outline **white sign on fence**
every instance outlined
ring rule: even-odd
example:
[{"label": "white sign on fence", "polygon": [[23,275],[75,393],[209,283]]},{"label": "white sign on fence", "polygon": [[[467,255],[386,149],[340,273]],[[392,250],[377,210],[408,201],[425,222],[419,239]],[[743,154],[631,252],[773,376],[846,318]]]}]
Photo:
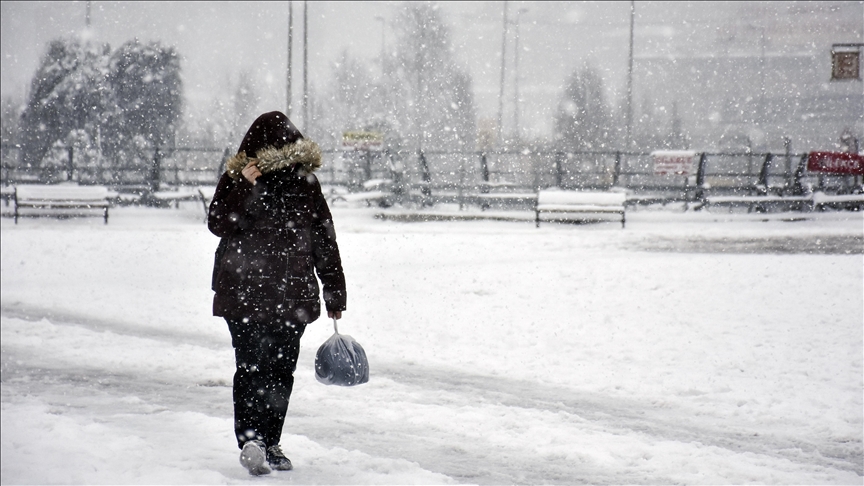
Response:
[{"label": "white sign on fence", "polygon": [[360,150],[369,151],[381,151],[383,148],[384,138],[383,134],[377,132],[355,131],[347,131],[343,133],[342,142],[342,149],[346,151],[356,151]]},{"label": "white sign on fence", "polygon": [[655,151],[651,153],[654,161],[654,175],[677,175],[688,176],[694,173],[695,162],[697,153],[694,151]]}]

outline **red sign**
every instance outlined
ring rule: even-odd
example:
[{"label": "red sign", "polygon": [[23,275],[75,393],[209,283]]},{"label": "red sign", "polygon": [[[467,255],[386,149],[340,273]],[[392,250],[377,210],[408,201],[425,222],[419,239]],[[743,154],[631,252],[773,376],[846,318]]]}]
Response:
[{"label": "red sign", "polygon": [[856,175],[864,175],[864,156],[852,153],[834,152],[810,152],[808,157],[807,170],[813,172]]},{"label": "red sign", "polygon": [[655,151],[651,153],[654,161],[654,175],[680,175],[687,176],[693,173],[694,163],[696,156],[696,152],[692,151],[682,151],[671,150],[667,151]]}]

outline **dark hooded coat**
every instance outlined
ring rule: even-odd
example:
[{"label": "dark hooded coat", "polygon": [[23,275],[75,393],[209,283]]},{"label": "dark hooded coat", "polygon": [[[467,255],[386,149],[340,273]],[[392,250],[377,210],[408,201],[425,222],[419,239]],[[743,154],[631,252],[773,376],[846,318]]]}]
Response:
[{"label": "dark hooded coat", "polygon": [[[213,234],[222,238],[216,255],[212,285],[214,291],[213,314],[232,319],[248,319],[261,322],[310,323],[320,316],[319,288],[316,273],[323,286],[323,296],[327,311],[346,311],[345,280],[331,214],[314,171],[321,166],[321,152],[317,144],[302,137],[288,121],[288,129],[297,133],[278,137],[274,144],[272,129],[264,130],[256,143],[253,131],[259,126],[253,125],[236,155],[227,161],[227,169],[220,179],[209,210],[208,227]],[[264,146],[255,152],[261,174],[252,185],[240,172],[249,161],[244,147],[254,149],[256,144]]]}]

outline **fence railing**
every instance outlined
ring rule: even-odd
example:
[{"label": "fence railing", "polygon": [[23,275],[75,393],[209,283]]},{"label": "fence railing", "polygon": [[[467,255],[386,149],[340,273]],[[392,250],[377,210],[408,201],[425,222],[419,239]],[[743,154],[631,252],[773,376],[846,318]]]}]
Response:
[{"label": "fence railing", "polygon": [[[749,194],[756,190],[769,191],[779,194],[798,194],[810,187],[827,192],[844,193],[862,185],[860,176],[830,175],[806,172],[806,153],[699,153],[696,173],[687,175],[663,175],[655,173],[652,153],[620,151],[500,151],[478,152],[427,151],[397,152],[344,152],[340,150],[323,150],[324,164],[317,174],[322,184],[342,186],[361,192],[366,182],[377,180],[395,181],[410,190],[420,191],[426,199],[455,192],[476,191],[517,192],[552,187],[568,189],[605,190],[615,187],[634,193],[670,199],[694,200],[704,197],[706,191],[716,194]],[[214,185],[224,170],[225,161],[233,152],[227,149],[207,147],[181,147],[168,151],[158,149],[140,152],[123,161],[109,161],[90,151],[73,147],[54,147],[38,166],[20,164],[20,146],[3,144],[0,165],[0,185],[73,181],[83,184],[107,185],[119,191],[152,192],[169,186]]]}]

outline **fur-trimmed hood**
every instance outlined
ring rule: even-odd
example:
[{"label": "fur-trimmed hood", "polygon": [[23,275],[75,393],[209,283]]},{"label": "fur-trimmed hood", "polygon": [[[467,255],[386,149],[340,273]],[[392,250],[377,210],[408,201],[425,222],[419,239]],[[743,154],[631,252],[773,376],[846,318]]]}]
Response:
[{"label": "fur-trimmed hood", "polygon": [[[295,164],[301,164],[300,170],[309,174],[320,168],[322,164],[320,147],[313,141],[304,138],[298,140],[294,143],[286,145],[279,149],[269,146],[258,151],[254,158],[258,160],[257,168],[264,174],[289,167]],[[242,177],[241,171],[252,159],[244,152],[240,152],[226,161],[226,171],[232,179],[237,180]]]}]

